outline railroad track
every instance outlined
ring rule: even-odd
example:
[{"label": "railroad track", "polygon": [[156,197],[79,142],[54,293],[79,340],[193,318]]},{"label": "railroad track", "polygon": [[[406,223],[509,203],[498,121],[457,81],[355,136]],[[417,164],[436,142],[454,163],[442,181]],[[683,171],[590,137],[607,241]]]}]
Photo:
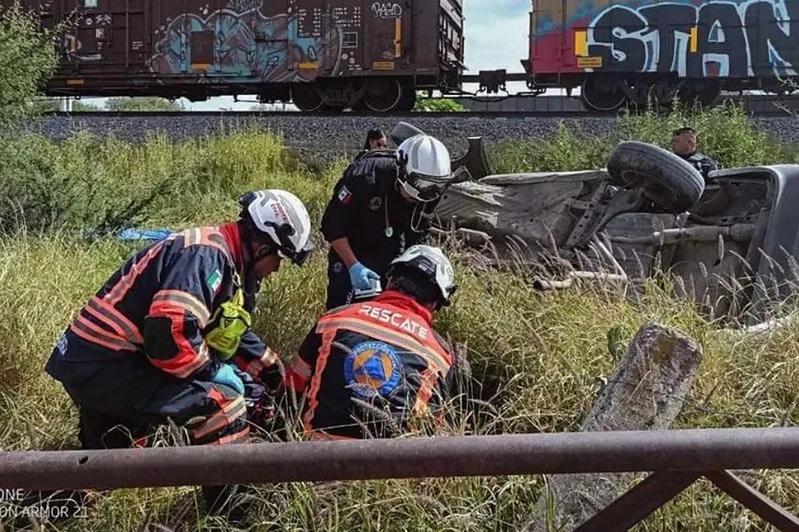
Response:
[{"label": "railroad track", "polygon": [[[586,110],[582,107],[579,99],[556,96],[540,96],[536,98],[516,98],[512,97],[496,98],[496,102],[489,104],[487,99],[469,99],[473,102],[465,105],[489,107],[484,109],[473,109],[460,112],[414,112],[380,113],[359,111],[315,112],[249,110],[245,111],[224,110],[218,111],[129,111],[119,112],[105,111],[73,112],[57,111],[46,114],[49,116],[87,118],[97,117],[112,118],[137,118],[183,116],[190,114],[194,116],[214,118],[235,116],[241,118],[277,117],[342,118],[369,118],[395,120],[426,118],[452,118],[466,120],[471,118],[488,119],[583,118],[612,118],[627,112],[627,110],[600,113]],[[742,103],[745,110],[755,117],[775,117],[799,115],[799,96],[746,95],[742,96],[728,95],[716,101],[720,103],[727,102]],[[536,106],[532,109],[525,109],[524,106]],[[498,109],[490,109],[491,105]]]}]

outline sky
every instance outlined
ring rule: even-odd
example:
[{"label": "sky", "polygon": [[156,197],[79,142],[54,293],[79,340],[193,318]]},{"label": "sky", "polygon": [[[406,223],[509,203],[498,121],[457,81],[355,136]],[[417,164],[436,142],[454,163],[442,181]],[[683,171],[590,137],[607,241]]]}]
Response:
[{"label": "sky", "polygon": [[[465,61],[470,70],[466,73],[475,74],[480,70],[506,69],[509,73],[523,72],[520,60],[528,56],[529,13],[531,5],[530,0],[464,0],[465,30]],[[255,96],[241,96],[244,102],[235,103],[232,97],[212,98],[204,102],[183,102],[186,107],[193,110],[215,110],[220,109],[247,110],[257,102]],[[507,85],[510,92],[518,92],[527,89],[523,83]],[[85,98],[84,102],[102,106],[102,99]],[[463,89],[473,91],[478,87],[466,85]]]}]

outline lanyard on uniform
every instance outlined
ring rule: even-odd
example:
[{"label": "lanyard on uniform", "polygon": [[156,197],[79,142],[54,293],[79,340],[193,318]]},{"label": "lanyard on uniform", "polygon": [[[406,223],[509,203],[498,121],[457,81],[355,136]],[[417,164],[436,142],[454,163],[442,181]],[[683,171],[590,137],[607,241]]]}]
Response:
[{"label": "lanyard on uniform", "polygon": [[390,223],[388,208],[388,194],[384,192],[384,201],[383,199],[384,206],[385,228],[384,233],[387,238],[391,238],[394,235],[393,228]]}]

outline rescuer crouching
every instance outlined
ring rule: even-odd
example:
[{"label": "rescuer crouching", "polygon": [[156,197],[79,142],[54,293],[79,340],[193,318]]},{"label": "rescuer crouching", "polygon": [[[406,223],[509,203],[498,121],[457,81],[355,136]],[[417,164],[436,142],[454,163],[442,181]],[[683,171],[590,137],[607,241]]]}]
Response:
[{"label": "rescuer crouching", "polygon": [[[155,428],[171,422],[185,430],[190,444],[227,444],[247,441],[249,433],[248,418],[264,396],[263,382],[281,378],[279,359],[250,328],[254,296],[262,279],[277,271],[283,258],[301,266],[310,252],[310,219],[304,204],[291,193],[278,190],[264,190],[247,194],[240,201],[242,209],[239,221],[219,226],[194,228],[175,234],[136,253],[112,276],[80,312],[58,341],[45,369],[62,384],[79,409],[79,438],[83,450],[147,446]],[[236,487],[203,487],[207,508],[212,514],[230,511],[227,502]]]},{"label": "rescuer crouching", "polygon": [[304,394],[301,422],[306,438],[315,440],[387,438],[431,428],[435,431],[440,428],[446,406],[458,389],[458,380],[467,368],[465,360],[459,359],[432,326],[433,313],[450,304],[455,288],[453,267],[440,249],[416,244],[392,261],[388,274],[387,289],[374,299],[338,308],[323,315],[310,330],[296,355],[286,365],[286,386],[288,393],[298,396]]}]

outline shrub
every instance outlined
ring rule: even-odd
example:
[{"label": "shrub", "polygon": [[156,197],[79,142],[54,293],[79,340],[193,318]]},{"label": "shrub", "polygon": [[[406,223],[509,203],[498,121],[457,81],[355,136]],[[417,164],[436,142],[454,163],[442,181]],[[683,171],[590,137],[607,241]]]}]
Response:
[{"label": "shrub", "polygon": [[532,140],[510,140],[498,142],[491,156],[497,173],[574,170],[600,168],[604,167],[613,149],[618,142],[626,140],[637,140],[652,143],[670,150],[671,132],[682,126],[691,126],[698,130],[700,150],[718,160],[721,166],[726,168],[782,162],[792,162],[797,160],[797,147],[784,144],[757,127],[739,106],[726,105],[699,112],[678,107],[667,115],[651,109],[638,115],[625,115],[618,120],[615,131],[608,136],[593,137],[587,136],[561,123],[555,134],[549,138]]},{"label": "shrub", "polygon": [[4,130],[16,121],[37,111],[37,107],[33,101],[34,96],[40,91],[41,85],[53,71],[56,63],[56,57],[52,39],[53,33],[41,29],[35,16],[21,8],[19,2],[15,2],[11,7],[0,6],[0,130]]}]

